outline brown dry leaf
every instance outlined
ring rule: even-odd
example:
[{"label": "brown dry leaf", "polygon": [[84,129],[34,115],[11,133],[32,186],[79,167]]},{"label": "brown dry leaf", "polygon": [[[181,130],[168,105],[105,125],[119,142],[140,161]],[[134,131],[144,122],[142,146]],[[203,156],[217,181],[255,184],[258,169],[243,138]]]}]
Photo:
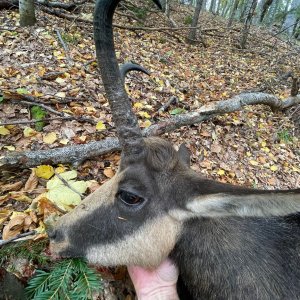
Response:
[{"label": "brown dry leaf", "polygon": [[219,145],[221,144],[215,143],[213,144],[212,144],[210,149],[212,153],[213,152],[216,153],[220,153],[222,149],[223,148]]},{"label": "brown dry leaf", "polygon": [[49,216],[54,213],[57,213],[58,211],[54,205],[45,197],[42,197],[38,202],[38,213],[43,215],[44,219],[45,219]]},{"label": "brown dry leaf", "polygon": [[205,161],[204,159],[201,163],[200,161],[200,166],[204,168],[211,169],[212,169],[212,166],[211,161],[205,159]]},{"label": "brown dry leaf", "polygon": [[105,176],[109,178],[112,178],[114,175],[114,171],[110,168],[106,168],[103,173],[104,173]]},{"label": "brown dry leaf", "polygon": [[21,181],[19,181],[14,183],[3,185],[4,186],[0,187],[0,191],[2,192],[11,191],[16,191],[20,189],[23,185],[23,182]]},{"label": "brown dry leaf", "polygon": [[92,193],[100,187],[100,185],[97,181],[93,180],[92,182],[91,180],[88,186],[91,193]]},{"label": "brown dry leaf", "polygon": [[12,211],[7,209],[1,209],[0,212],[0,225],[2,225],[7,219],[10,215],[11,215]]},{"label": "brown dry leaf", "polygon": [[34,228],[30,228],[33,222],[32,218],[28,215],[28,216],[25,217],[24,222],[24,231],[27,231],[28,229],[32,229]]},{"label": "brown dry leaf", "polygon": [[38,219],[35,212],[34,211],[30,211],[29,214],[31,218],[33,221],[33,222],[37,223]]},{"label": "brown dry leaf", "polygon": [[33,191],[37,186],[38,182],[38,179],[35,173],[35,171],[33,168],[31,174],[29,177],[26,183],[25,184],[24,191],[29,193]]},{"label": "brown dry leaf", "polygon": [[14,218],[13,216],[6,226],[4,226],[3,233],[2,235],[4,240],[10,239],[11,238],[21,233],[22,229],[23,230],[25,219],[28,215],[24,213],[17,213]]},{"label": "brown dry leaf", "polygon": [[272,177],[268,179],[268,184],[274,186],[276,186],[277,182],[276,178]]}]

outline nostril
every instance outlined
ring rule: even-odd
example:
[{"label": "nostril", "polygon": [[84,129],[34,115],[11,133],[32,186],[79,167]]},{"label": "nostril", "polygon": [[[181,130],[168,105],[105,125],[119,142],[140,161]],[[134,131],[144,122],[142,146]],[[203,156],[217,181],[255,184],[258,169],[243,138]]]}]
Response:
[{"label": "nostril", "polygon": [[53,229],[48,229],[50,230],[47,230],[48,237],[51,239],[55,239],[57,235],[57,231]]}]

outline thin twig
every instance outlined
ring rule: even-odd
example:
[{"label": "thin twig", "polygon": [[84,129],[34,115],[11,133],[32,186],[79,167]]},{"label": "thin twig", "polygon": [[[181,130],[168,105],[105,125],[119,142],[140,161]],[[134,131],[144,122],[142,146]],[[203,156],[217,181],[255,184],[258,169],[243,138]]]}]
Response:
[{"label": "thin twig", "polygon": [[59,112],[44,104],[36,102],[24,100],[12,100],[14,99],[10,100],[13,101],[15,103],[28,105],[33,106],[37,106],[41,107],[50,112],[54,114],[58,115],[62,117],[67,116],[67,114],[60,112]]},{"label": "thin twig", "polygon": [[83,195],[80,193],[69,184],[61,175],[55,172],[55,175],[62,181],[65,186],[66,186],[74,192],[79,195],[81,199],[83,199]]},{"label": "thin twig", "polygon": [[0,240],[0,247],[2,247],[2,246],[12,242],[16,240],[27,236],[34,235],[37,233],[35,230],[34,230],[24,233],[16,235],[16,236],[6,240]]},{"label": "thin twig", "polygon": [[4,122],[0,123],[0,126],[10,125],[29,124],[33,124],[39,122],[47,122],[55,120],[75,120],[78,122],[86,122],[91,124],[94,125],[98,122],[97,121],[87,117],[66,116],[61,116],[59,117],[50,118],[46,118],[39,120],[28,120],[16,121],[12,121]]}]

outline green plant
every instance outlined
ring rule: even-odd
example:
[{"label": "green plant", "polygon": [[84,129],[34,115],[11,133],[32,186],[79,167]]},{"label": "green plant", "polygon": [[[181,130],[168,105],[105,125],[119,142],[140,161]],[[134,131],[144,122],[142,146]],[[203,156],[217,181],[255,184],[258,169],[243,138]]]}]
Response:
[{"label": "green plant", "polygon": [[81,40],[82,39],[80,34],[78,33],[70,34],[72,33],[62,33],[61,35],[63,40],[68,43],[75,44],[75,45],[79,43]]},{"label": "green plant", "polygon": [[277,134],[278,138],[283,141],[287,143],[287,142],[291,142],[293,140],[292,136],[288,130],[284,129],[280,131]]},{"label": "green plant", "polygon": [[93,293],[100,290],[102,286],[100,277],[93,269],[89,268],[84,260],[76,258],[77,259],[68,259],[58,262],[51,268],[49,272],[41,270],[37,270],[35,276],[30,280],[26,289],[26,294],[28,299],[37,300],[59,300],[68,299],[85,300],[92,299]]},{"label": "green plant", "polygon": [[189,15],[190,16],[186,16],[184,20],[184,24],[187,25],[191,25],[192,23],[193,17]]},{"label": "green plant", "polygon": [[2,265],[6,262],[14,261],[16,258],[22,258],[26,259],[31,262],[43,265],[49,261],[49,257],[46,256],[43,252],[48,243],[48,240],[42,240],[40,241],[24,241],[13,243],[3,246],[0,250],[0,265]]},{"label": "green plant", "polygon": [[31,113],[32,117],[34,120],[38,120],[40,122],[36,122],[35,125],[35,129],[38,131],[42,131],[43,128],[45,124],[42,120],[44,119],[47,114],[47,112],[42,108],[38,106],[32,106],[31,109]]}]

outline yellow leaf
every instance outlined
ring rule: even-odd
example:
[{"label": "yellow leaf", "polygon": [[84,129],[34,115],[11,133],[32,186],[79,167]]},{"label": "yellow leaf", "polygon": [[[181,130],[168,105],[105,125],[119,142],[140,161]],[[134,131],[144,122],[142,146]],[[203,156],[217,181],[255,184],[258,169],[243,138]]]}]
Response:
[{"label": "yellow leaf", "polygon": [[264,141],[262,141],[261,144],[262,147],[266,147],[266,142]]},{"label": "yellow leaf", "polygon": [[36,168],[35,169],[35,173],[37,177],[47,179],[51,178],[54,174],[54,168],[52,166],[48,165],[41,165]]},{"label": "yellow leaf", "polygon": [[64,145],[68,144],[69,140],[69,139],[64,138],[66,139],[61,139],[59,142],[59,143]]},{"label": "yellow leaf", "polygon": [[46,231],[45,224],[41,221],[39,221],[39,226],[36,228],[35,229],[36,232],[40,234],[47,232]]},{"label": "yellow leaf", "polygon": [[65,84],[65,79],[61,78],[62,77],[57,77],[55,81],[60,84]]},{"label": "yellow leaf", "polygon": [[84,142],[86,140],[87,136],[83,135],[79,137],[80,140]]},{"label": "yellow leaf", "polygon": [[59,92],[54,95],[61,98],[65,98],[66,97],[66,93],[64,92]]},{"label": "yellow leaf", "polygon": [[147,112],[141,111],[137,113],[142,117],[149,118],[151,118],[151,117]]},{"label": "yellow leaf", "polygon": [[223,169],[219,169],[217,172],[217,174],[222,176],[223,174],[224,176],[225,172]]},{"label": "yellow leaf", "polygon": [[43,137],[43,139],[44,143],[48,144],[52,144],[56,141],[57,137],[56,133],[55,132],[51,132],[47,134]]},{"label": "yellow leaf", "polygon": [[59,173],[57,174],[63,173],[67,170],[66,169],[63,165],[58,166],[60,167],[55,168],[55,173]]},{"label": "yellow leaf", "polygon": [[6,128],[4,126],[0,126],[0,135],[6,135],[10,134],[10,131]]},{"label": "yellow leaf", "polygon": [[292,166],[292,171],[295,172],[299,172],[300,174],[300,169],[296,167]]},{"label": "yellow leaf", "polygon": [[147,128],[152,124],[150,120],[145,120],[147,121],[142,122],[140,126],[143,128]]},{"label": "yellow leaf", "polygon": [[81,200],[81,194],[85,192],[88,186],[87,182],[83,181],[79,181],[71,180],[77,177],[77,172],[74,170],[70,171],[59,174],[67,183],[63,182],[60,178],[56,176],[47,182],[47,187],[48,191],[46,195],[48,199],[64,210],[70,211],[73,207],[78,205]]},{"label": "yellow leaf", "polygon": [[144,105],[142,103],[138,102],[137,101],[134,105],[134,107],[140,109],[144,107]]},{"label": "yellow leaf", "polygon": [[102,130],[106,129],[106,128],[105,124],[101,121],[99,121],[96,126],[96,130],[100,130],[98,131]]},{"label": "yellow leaf", "polygon": [[259,163],[258,162],[254,160],[251,160],[249,161],[251,165],[256,166],[258,166]]},{"label": "yellow leaf", "polygon": [[15,151],[15,147],[10,145],[11,146],[4,146],[4,148],[10,151]]},{"label": "yellow leaf", "polygon": [[274,165],[269,168],[273,171],[277,171],[278,169],[278,167]]},{"label": "yellow leaf", "polygon": [[23,131],[24,137],[30,137],[36,135],[37,133],[35,130],[29,127],[25,127],[25,129]]}]

